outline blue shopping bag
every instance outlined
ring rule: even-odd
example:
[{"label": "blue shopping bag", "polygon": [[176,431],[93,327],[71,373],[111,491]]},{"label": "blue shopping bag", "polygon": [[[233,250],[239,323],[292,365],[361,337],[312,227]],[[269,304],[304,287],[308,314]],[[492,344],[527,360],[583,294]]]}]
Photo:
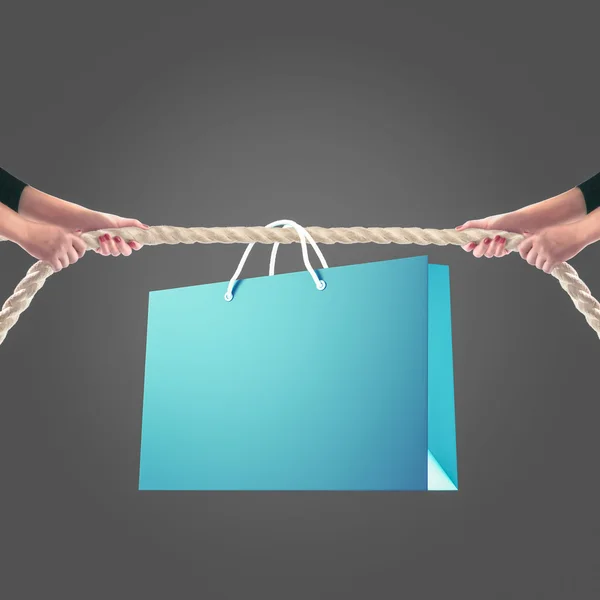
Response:
[{"label": "blue shopping bag", "polygon": [[246,279],[233,284],[242,266],[231,281],[150,292],[149,301],[139,480],[139,490],[454,490],[458,489],[453,381],[449,267],[429,264],[426,256],[312,270],[303,241],[303,254],[316,286],[306,271]]}]

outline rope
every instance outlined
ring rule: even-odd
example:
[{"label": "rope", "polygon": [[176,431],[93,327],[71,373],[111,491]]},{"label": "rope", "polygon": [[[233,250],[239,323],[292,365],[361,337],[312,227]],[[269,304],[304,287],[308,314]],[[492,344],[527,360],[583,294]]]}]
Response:
[{"label": "rope", "polygon": [[[204,244],[221,243],[227,244],[240,243],[287,244],[301,241],[298,232],[292,228],[238,227],[190,228],[167,226],[155,226],[146,230],[133,227],[92,231],[81,235],[89,250],[99,247],[98,237],[103,234],[118,235],[125,239],[134,240],[144,245],[200,243]],[[505,249],[510,252],[515,251],[524,236],[520,234],[495,230],[471,229],[460,231],[452,229],[425,229],[414,227],[402,228],[360,227],[338,228],[309,227],[305,228],[317,243],[330,244],[338,243],[345,244],[360,243],[438,245],[464,245],[470,242],[479,242],[485,237],[500,235],[506,239]],[[30,269],[0,310],[0,345],[4,340],[7,334],[30,304],[35,295],[53,272],[49,264],[38,261]],[[560,263],[551,272],[572,300],[575,306],[585,317],[591,328],[600,336],[600,304],[592,295],[575,270],[567,263]]]}]

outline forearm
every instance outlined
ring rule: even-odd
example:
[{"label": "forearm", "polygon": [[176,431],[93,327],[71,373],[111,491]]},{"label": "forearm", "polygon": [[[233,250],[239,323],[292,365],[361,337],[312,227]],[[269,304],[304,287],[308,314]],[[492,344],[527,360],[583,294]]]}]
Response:
[{"label": "forearm", "polygon": [[582,219],[571,225],[572,231],[569,233],[584,247],[600,240],[600,172],[578,185],[578,188],[584,201],[585,214]]},{"label": "forearm", "polygon": [[82,226],[94,211],[81,206],[50,195],[28,185],[22,192],[19,205],[19,214],[27,219],[35,221],[55,224],[66,228],[73,229]]},{"label": "forearm", "polygon": [[574,224],[574,233],[582,242],[583,246],[587,246],[600,240],[600,208],[595,209],[578,222]]},{"label": "forearm", "polygon": [[505,215],[504,219],[514,220],[520,228],[534,232],[555,225],[572,223],[585,217],[586,213],[586,205],[584,197],[579,187],[575,187],[557,196],[529,205]]}]

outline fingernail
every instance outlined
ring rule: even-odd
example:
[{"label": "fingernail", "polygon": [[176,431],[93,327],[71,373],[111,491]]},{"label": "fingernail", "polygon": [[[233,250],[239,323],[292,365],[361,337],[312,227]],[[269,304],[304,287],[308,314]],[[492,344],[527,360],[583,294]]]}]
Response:
[{"label": "fingernail", "polygon": [[150,228],[150,226],[145,224],[143,224],[145,228]]},{"label": "fingernail", "polygon": [[491,241],[491,239],[489,238],[485,238],[484,241],[485,244],[489,244]]},{"label": "fingernail", "polygon": [[78,233],[82,231],[81,229],[76,229],[75,232]]},{"label": "fingernail", "polygon": [[127,242],[130,247],[134,248],[135,246],[135,242],[133,241],[129,241]]},{"label": "fingernail", "polygon": [[113,238],[115,242],[119,243],[123,240],[119,237],[121,236],[116,236]]},{"label": "fingernail", "polygon": [[506,238],[502,237],[500,239],[500,243],[503,244],[506,242]]},{"label": "fingernail", "polygon": [[473,249],[478,245],[474,242],[470,242],[472,243],[469,243],[468,247],[471,251]]},{"label": "fingernail", "polygon": [[494,239],[495,242],[497,242],[501,240],[501,237],[498,235],[496,235]]}]

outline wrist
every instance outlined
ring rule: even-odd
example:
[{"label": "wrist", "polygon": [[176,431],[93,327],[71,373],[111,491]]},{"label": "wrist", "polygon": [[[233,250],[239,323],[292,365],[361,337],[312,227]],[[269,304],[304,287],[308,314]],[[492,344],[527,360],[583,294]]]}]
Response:
[{"label": "wrist", "polygon": [[0,217],[2,224],[0,234],[7,239],[21,246],[27,239],[29,235],[29,227],[32,223],[8,207],[0,206]]},{"label": "wrist", "polygon": [[574,233],[581,242],[583,247],[587,246],[600,240],[600,209],[596,209],[582,219],[571,224],[574,230]]}]

